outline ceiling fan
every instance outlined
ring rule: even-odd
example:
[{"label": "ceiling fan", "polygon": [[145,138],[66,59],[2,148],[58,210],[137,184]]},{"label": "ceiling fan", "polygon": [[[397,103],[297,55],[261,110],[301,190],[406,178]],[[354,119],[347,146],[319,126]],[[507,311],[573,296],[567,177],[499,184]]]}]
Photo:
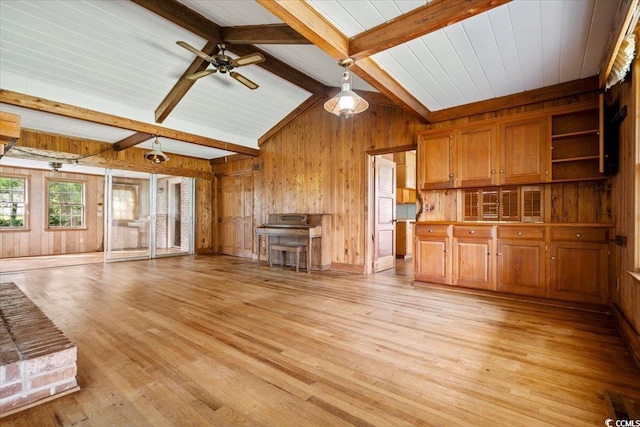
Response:
[{"label": "ceiling fan", "polygon": [[257,89],[259,86],[239,73],[232,70],[238,67],[259,63],[265,61],[264,56],[259,52],[237,58],[231,58],[225,54],[225,44],[218,44],[218,52],[215,56],[210,56],[183,41],[176,41],[178,45],[186,49],[210,63],[215,68],[210,68],[187,76],[188,79],[193,80],[218,72],[225,74],[229,72],[230,76],[246,86],[250,89]]}]

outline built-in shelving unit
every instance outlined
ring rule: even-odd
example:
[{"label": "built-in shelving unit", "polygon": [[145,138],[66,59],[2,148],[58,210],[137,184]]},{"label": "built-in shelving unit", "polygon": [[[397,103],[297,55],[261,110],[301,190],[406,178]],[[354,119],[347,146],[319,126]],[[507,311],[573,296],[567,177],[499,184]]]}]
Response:
[{"label": "built-in shelving unit", "polygon": [[560,181],[598,179],[604,178],[602,163],[603,151],[600,123],[600,111],[598,107],[590,109],[551,115],[551,144],[552,181]]}]

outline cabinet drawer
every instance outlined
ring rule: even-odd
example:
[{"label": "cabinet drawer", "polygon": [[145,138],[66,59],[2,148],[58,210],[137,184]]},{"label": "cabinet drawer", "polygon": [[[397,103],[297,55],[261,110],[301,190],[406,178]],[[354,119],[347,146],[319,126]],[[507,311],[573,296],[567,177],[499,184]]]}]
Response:
[{"label": "cabinet drawer", "polygon": [[423,236],[441,237],[445,237],[450,236],[450,230],[451,226],[444,224],[440,225],[440,224],[435,225],[431,224],[416,224],[415,231],[416,235]]},{"label": "cabinet drawer", "polygon": [[595,228],[573,227],[551,227],[551,240],[579,241],[600,242],[608,242],[609,228]]},{"label": "cabinet drawer", "polygon": [[545,227],[504,227],[498,226],[498,238],[503,239],[516,239],[539,240],[544,240],[545,231]]},{"label": "cabinet drawer", "polygon": [[454,237],[463,238],[493,238],[493,226],[455,226],[453,232]]}]

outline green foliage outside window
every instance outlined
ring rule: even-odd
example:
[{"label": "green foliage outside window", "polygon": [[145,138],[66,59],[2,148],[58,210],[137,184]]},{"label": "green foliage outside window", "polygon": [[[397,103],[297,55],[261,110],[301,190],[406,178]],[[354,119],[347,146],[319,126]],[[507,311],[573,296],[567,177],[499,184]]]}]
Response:
[{"label": "green foliage outside window", "polygon": [[83,190],[83,184],[76,182],[49,181],[49,190],[48,194],[49,208],[49,227],[55,228],[64,227],[82,227],[84,215]]},{"label": "green foliage outside window", "polygon": [[0,228],[20,228],[25,226],[25,211],[26,179],[17,177],[0,177]]}]

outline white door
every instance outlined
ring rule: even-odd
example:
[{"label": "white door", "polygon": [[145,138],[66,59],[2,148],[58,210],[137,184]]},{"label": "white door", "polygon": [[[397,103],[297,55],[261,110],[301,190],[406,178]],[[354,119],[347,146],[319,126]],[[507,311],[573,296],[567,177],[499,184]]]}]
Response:
[{"label": "white door", "polygon": [[375,205],[374,232],[374,261],[373,265],[374,273],[395,267],[395,244],[396,236],[395,232],[396,216],[396,166],[395,162],[378,157],[374,157],[374,201]]}]

